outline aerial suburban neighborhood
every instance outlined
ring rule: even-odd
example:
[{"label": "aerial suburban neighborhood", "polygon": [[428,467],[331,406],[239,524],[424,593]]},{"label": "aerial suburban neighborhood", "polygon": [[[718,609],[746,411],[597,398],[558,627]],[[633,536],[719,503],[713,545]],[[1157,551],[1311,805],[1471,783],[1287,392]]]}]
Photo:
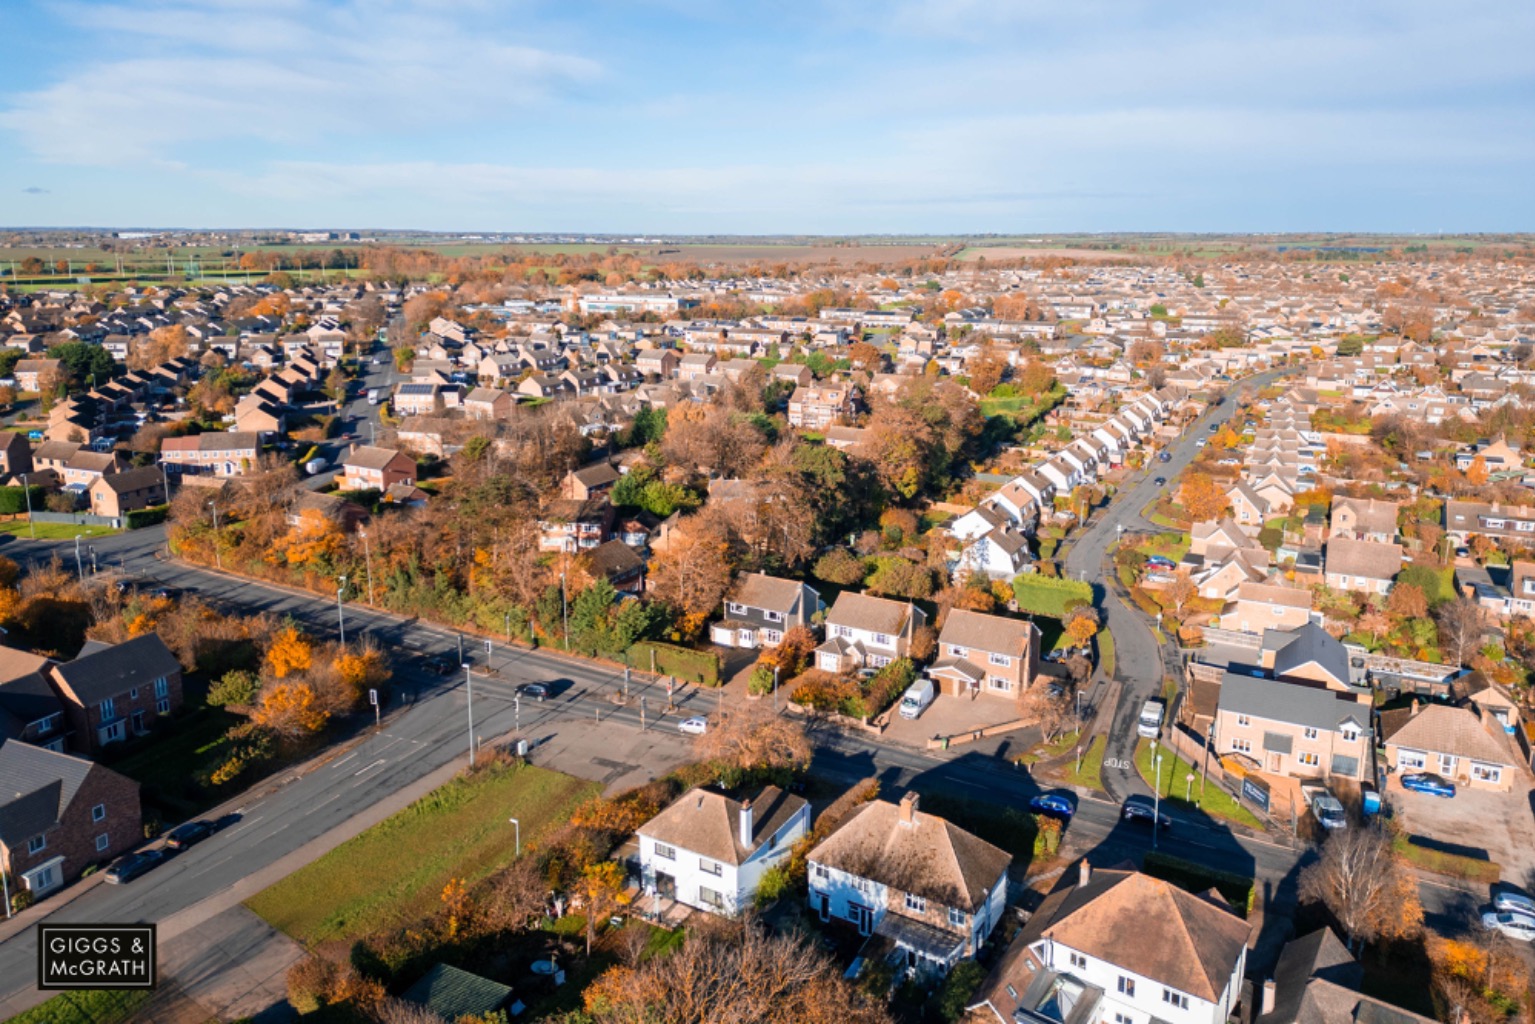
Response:
[{"label": "aerial suburban neighborhood", "polygon": [[374,0],[14,0],[0,6],[7,64],[0,90],[0,1024],[1535,1024],[1535,4],[1224,4],[938,0],[553,4]]}]

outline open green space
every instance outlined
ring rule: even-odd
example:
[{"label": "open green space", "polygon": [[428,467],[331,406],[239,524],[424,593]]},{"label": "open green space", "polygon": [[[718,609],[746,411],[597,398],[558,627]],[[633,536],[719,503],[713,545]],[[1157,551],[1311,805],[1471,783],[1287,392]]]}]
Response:
[{"label": "open green space", "polygon": [[[77,525],[65,523],[37,522],[35,526],[35,537],[39,540],[72,540],[77,536],[88,538],[114,535],[122,531],[107,526],[97,525]],[[14,519],[0,524],[0,532],[29,540],[33,535],[33,531],[26,519]]]},{"label": "open green space", "polygon": [[1060,774],[1062,781],[1067,785],[1099,791],[1103,790],[1101,774],[1107,737],[1100,735],[1092,740],[1082,756],[1079,770],[1075,762],[1066,766]]},{"label": "open green space", "polygon": [[1099,655],[1099,667],[1105,675],[1113,676],[1117,663],[1117,654],[1113,635],[1106,627],[1097,634],[1097,639]]},{"label": "open green space", "polygon": [[63,992],[9,1019],[9,1024],[121,1024],[138,1018],[138,1012],[152,998],[153,992],[146,990],[81,990]]},{"label": "open green space", "polygon": [[437,908],[443,887],[454,877],[471,886],[509,863],[515,857],[512,818],[520,820],[522,844],[533,844],[544,831],[564,821],[579,803],[601,792],[598,784],[528,765],[492,765],[470,776],[462,775],[250,899],[244,904],[284,933],[309,946],[329,940],[350,940],[426,917]]},{"label": "open green space", "polygon": [[[1164,802],[1200,810],[1211,817],[1258,830],[1264,828],[1261,821],[1218,786],[1204,786],[1201,800],[1202,776],[1196,767],[1174,754],[1171,749],[1164,745],[1157,748],[1163,760],[1161,768],[1161,797]],[[1142,738],[1137,745],[1135,759],[1137,769],[1144,781],[1155,789],[1157,773],[1152,761],[1151,742]],[[1191,773],[1196,775],[1191,785],[1186,777]]]}]

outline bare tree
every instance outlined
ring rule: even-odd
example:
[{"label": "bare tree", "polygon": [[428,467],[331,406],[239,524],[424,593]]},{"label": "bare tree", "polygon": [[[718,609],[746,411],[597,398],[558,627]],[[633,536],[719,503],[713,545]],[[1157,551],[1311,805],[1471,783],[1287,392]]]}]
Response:
[{"label": "bare tree", "polygon": [[1399,938],[1417,933],[1423,917],[1415,880],[1393,848],[1391,835],[1380,824],[1349,829],[1326,840],[1319,859],[1300,874],[1299,892],[1302,899],[1320,902],[1330,910],[1348,937],[1351,950],[1356,950],[1361,943],[1382,938]]},{"label": "bare tree", "polygon": [[800,721],[779,715],[768,702],[759,700],[741,704],[722,714],[718,722],[696,741],[701,755],[712,760],[722,761],[742,770],[800,768],[809,763],[811,749]]},{"label": "bare tree", "polygon": [[1474,599],[1463,596],[1440,607],[1435,613],[1441,650],[1450,663],[1458,666],[1464,664],[1480,644],[1485,632],[1485,622],[1483,610]]}]

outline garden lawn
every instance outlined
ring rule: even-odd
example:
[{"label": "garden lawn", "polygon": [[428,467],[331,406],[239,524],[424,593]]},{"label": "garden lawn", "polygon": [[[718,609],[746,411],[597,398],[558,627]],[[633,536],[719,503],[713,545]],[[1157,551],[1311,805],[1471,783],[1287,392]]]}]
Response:
[{"label": "garden lawn", "polygon": [[1074,580],[1046,577],[1031,572],[1014,577],[1012,585],[1019,607],[1028,612],[1060,618],[1065,617],[1067,604],[1073,601],[1079,601],[1089,605],[1093,603],[1093,590],[1090,584]]},{"label": "garden lawn", "polygon": [[600,785],[529,765],[490,767],[471,777],[461,776],[248,900],[245,905],[283,932],[308,945],[338,939],[351,941],[378,931],[423,919],[439,907],[441,890],[452,877],[471,886],[509,863],[514,856],[512,816],[520,819],[522,844],[531,844],[548,828],[563,822],[579,803],[600,793]]},{"label": "garden lawn", "polygon": [[1469,857],[1451,852],[1438,850],[1414,844],[1407,835],[1398,835],[1393,841],[1394,848],[1404,859],[1420,869],[1485,885],[1494,885],[1500,881],[1502,867],[1494,862]]},{"label": "garden lawn", "polygon": [[1103,790],[1101,775],[1103,756],[1107,737],[1100,735],[1093,739],[1081,758],[1081,771],[1077,770],[1075,762],[1065,766],[1060,777],[1067,785],[1099,791]]},{"label": "garden lawn", "polygon": [[[102,525],[77,525],[65,523],[39,522],[35,525],[36,540],[66,540],[71,541],[77,536],[88,538],[114,535],[123,531]],[[33,534],[26,519],[17,519],[0,523],[0,533],[8,534],[24,539],[30,539]]]},{"label": "garden lawn", "polygon": [[[1194,766],[1173,754],[1167,746],[1159,746],[1159,752],[1164,759],[1161,773],[1162,789],[1162,800],[1176,805],[1195,808],[1214,818],[1260,830],[1264,826],[1254,815],[1218,786],[1205,786],[1204,801],[1200,803],[1200,783],[1202,777]],[[1145,782],[1154,788],[1156,773],[1153,765],[1150,742],[1144,739],[1138,742],[1135,758],[1137,770]],[[1189,789],[1185,776],[1192,772],[1196,775],[1192,788],[1192,801],[1185,801],[1182,794]]]},{"label": "garden lawn", "polygon": [[204,788],[196,780],[198,776],[211,771],[228,758],[228,741],[224,735],[240,718],[219,708],[203,707],[178,720],[140,749],[108,764],[112,769],[141,783],[143,802],[168,825],[174,825],[216,804],[224,795]]}]

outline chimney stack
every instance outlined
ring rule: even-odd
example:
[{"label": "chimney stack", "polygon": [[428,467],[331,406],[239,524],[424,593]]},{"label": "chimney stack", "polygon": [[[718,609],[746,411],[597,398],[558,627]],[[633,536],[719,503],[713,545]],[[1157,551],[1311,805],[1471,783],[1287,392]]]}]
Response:
[{"label": "chimney stack", "polygon": [[1416,717],[1421,711],[1423,707],[1423,704],[1421,700],[1414,698],[1411,709],[1411,716]]},{"label": "chimney stack", "polygon": [[899,806],[900,815],[899,820],[902,825],[909,826],[914,825],[918,803],[918,794],[914,792],[908,792],[901,799]]},{"label": "chimney stack", "polygon": [[1261,998],[1261,1014],[1266,1015],[1275,1011],[1277,983],[1272,979],[1263,982]]},{"label": "chimney stack", "polygon": [[751,800],[748,798],[742,802],[739,814],[739,827],[740,835],[739,840],[742,847],[749,849],[752,845],[754,814]]},{"label": "chimney stack", "polygon": [[1078,887],[1084,887],[1090,883],[1092,869],[1090,864],[1085,857],[1079,863],[1079,872]]}]

